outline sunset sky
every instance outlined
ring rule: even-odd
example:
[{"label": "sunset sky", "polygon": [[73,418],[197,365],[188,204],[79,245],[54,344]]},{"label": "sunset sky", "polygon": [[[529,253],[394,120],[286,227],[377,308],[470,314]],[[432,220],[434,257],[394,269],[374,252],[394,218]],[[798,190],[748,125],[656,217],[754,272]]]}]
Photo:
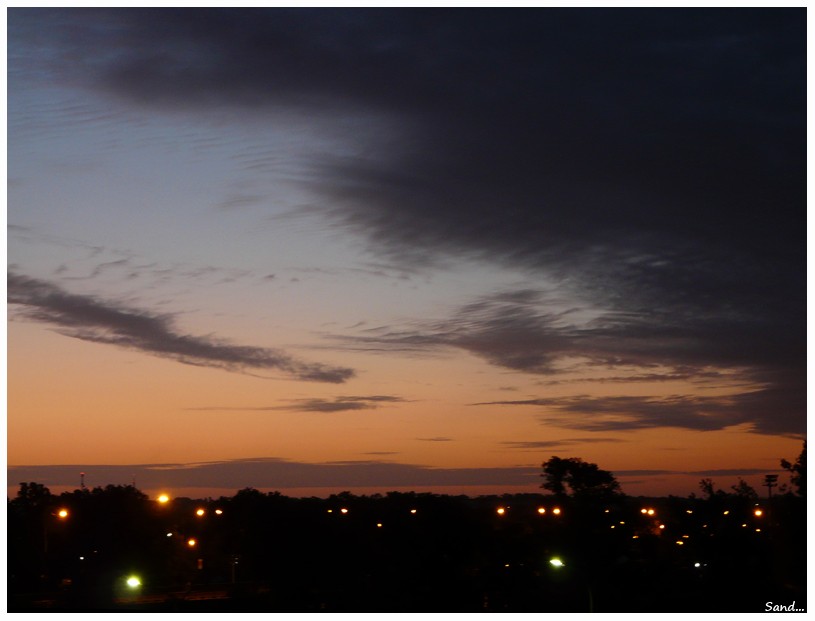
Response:
[{"label": "sunset sky", "polygon": [[727,491],[740,477],[754,485],[800,453],[806,429],[806,11],[802,9],[230,10],[8,9],[8,332],[8,484],[11,495],[21,481],[39,481],[56,491],[78,488],[81,470],[88,486],[132,483],[151,494],[161,489],[195,497],[229,495],[246,486],[301,496],[410,490],[463,494],[537,492],[541,463],[552,456],[581,457],[615,473],[627,494],[690,494],[707,475]]}]

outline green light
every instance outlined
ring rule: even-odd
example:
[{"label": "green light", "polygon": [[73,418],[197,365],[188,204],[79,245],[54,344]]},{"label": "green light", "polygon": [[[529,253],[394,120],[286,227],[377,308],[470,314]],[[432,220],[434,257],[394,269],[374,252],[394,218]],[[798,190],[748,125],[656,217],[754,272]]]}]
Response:
[{"label": "green light", "polygon": [[564,563],[559,558],[555,557],[555,558],[550,559],[549,563],[553,566],[559,568],[564,566]]},{"label": "green light", "polygon": [[132,577],[127,578],[126,583],[130,588],[136,588],[140,586],[141,586],[141,582],[139,578],[135,576],[130,576]]}]

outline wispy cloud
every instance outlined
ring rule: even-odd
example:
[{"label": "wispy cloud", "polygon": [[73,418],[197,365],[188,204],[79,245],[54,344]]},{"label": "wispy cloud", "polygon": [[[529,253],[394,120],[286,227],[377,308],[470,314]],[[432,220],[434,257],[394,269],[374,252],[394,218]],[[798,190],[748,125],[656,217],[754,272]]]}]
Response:
[{"label": "wispy cloud", "polygon": [[568,447],[576,445],[596,443],[609,443],[624,442],[624,440],[616,438],[606,438],[586,437],[584,438],[576,438],[553,440],[529,441],[507,441],[500,443],[508,448],[526,450],[535,450]]},{"label": "wispy cloud", "polygon": [[[588,431],[617,431],[659,427],[673,427],[709,431],[746,423],[758,426],[761,431],[794,437],[800,437],[783,413],[776,413],[769,409],[774,402],[781,403],[786,396],[773,394],[772,388],[716,397],[681,395],[653,397],[641,396],[613,396],[603,397],[581,396],[498,401],[472,404],[483,406],[531,406],[540,408],[547,413],[539,418],[543,424]],[[790,406],[798,408],[803,405],[790,402]]]},{"label": "wispy cloud", "polygon": [[53,325],[64,335],[83,340],[137,350],[153,355],[173,359],[183,363],[241,372],[268,370],[279,371],[298,380],[341,383],[353,377],[355,371],[351,369],[301,361],[279,350],[259,347],[235,345],[209,337],[185,335],[177,330],[170,315],[160,315],[129,307],[88,295],[72,294],[51,283],[9,272],[8,277],[8,303],[17,307],[17,317]]},{"label": "wispy cloud", "polygon": [[407,401],[401,397],[382,395],[374,395],[370,396],[340,396],[332,398],[315,398],[288,400],[287,405],[280,405],[252,407],[222,407],[214,406],[187,408],[187,410],[226,411],[288,411],[311,412],[322,412],[326,413],[348,411],[376,409],[388,404],[401,403]]}]

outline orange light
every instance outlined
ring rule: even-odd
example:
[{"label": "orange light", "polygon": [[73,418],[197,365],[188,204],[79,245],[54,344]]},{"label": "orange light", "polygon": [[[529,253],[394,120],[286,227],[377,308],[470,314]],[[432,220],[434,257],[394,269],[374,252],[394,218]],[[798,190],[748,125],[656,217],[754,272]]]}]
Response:
[{"label": "orange light", "polygon": [[665,525],[664,524],[660,524],[659,527],[659,529],[664,529],[665,527]]},{"label": "orange light", "polygon": [[417,510],[415,509],[411,509],[410,512],[412,514],[416,514],[417,512]]},{"label": "orange light", "polygon": [[348,513],[348,509],[346,508],[342,508],[340,511],[341,513],[346,514]]},{"label": "orange light", "polygon": [[170,499],[168,495],[166,494],[161,494],[157,499],[159,503],[163,504],[168,503]]},{"label": "orange light", "polygon": [[538,508],[537,512],[542,515],[543,514],[545,514],[546,510],[545,508],[541,507],[539,508]]},{"label": "orange light", "polygon": [[655,510],[653,509],[648,509],[647,513],[649,516],[653,516],[655,514]]},{"label": "orange light", "polygon": [[382,523],[378,523],[376,524],[377,528],[382,528],[383,524],[382,526]]},{"label": "orange light", "polygon": [[205,510],[201,508],[200,508],[196,510],[196,515],[200,517],[204,515],[205,515]]},{"label": "orange light", "polygon": [[222,515],[223,513],[224,512],[220,509],[216,509],[215,512],[216,515]]},{"label": "orange light", "polygon": [[561,513],[561,509],[559,508],[555,508],[551,511],[556,515],[560,515]]},{"label": "orange light", "polygon": [[761,509],[757,509],[754,511],[754,515],[758,517],[762,516],[763,515],[763,511]]},{"label": "orange light", "polygon": [[195,547],[197,543],[197,541],[193,538],[192,538],[187,541],[187,545],[190,547]]},{"label": "orange light", "polygon": [[646,514],[647,513],[647,509],[643,508],[642,507],[641,512],[642,514]]},{"label": "orange light", "polygon": [[676,544],[682,546],[680,545],[684,545],[684,542],[680,540],[676,541]]},{"label": "orange light", "polygon": [[502,507],[501,507],[497,509],[497,513],[500,515],[504,515],[505,513],[505,509]]},{"label": "orange light", "polygon": [[57,514],[59,518],[64,519],[68,517],[69,513],[66,509],[60,509]]}]

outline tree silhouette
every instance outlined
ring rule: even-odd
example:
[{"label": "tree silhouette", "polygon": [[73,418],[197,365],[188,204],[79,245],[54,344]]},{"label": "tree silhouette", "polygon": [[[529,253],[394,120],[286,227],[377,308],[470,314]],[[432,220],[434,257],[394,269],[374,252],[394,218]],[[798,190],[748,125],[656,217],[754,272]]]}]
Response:
[{"label": "tree silhouette", "polygon": [[797,487],[797,493],[802,497],[806,497],[806,442],[804,442],[803,449],[796,462],[792,464],[785,459],[781,459],[781,466],[791,474],[791,484]]},{"label": "tree silhouette", "polygon": [[567,496],[567,489],[571,492],[571,496],[576,498],[613,496],[621,494],[620,486],[613,475],[609,472],[601,469],[594,463],[586,462],[580,458],[562,458],[554,456],[542,464],[544,481],[541,487],[550,491],[557,496]]}]

